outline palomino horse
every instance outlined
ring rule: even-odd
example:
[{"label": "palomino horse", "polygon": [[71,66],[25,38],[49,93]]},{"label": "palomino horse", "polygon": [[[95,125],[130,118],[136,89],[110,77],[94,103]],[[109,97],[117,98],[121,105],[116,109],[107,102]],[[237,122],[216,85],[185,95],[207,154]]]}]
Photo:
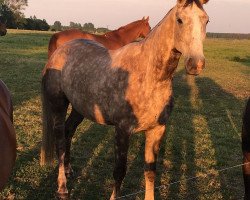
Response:
[{"label": "palomino horse", "polygon": [[245,200],[250,200],[250,98],[249,98],[247,103],[245,111],[243,117],[242,136],[242,142],[243,160],[243,174],[245,189]]},{"label": "palomino horse", "polygon": [[[54,143],[59,161],[58,188],[57,194],[62,198],[67,198],[68,192],[66,185],[66,176],[70,171],[70,152],[71,140],[76,128],[85,117],[101,124],[115,125],[115,167],[113,173],[115,182],[111,199],[116,199],[120,194],[120,188],[126,172],[128,146],[131,134],[141,131],[145,131],[145,181],[146,187],[145,200],[154,200],[154,187],[156,168],[156,162],[160,144],[165,132],[167,122],[173,106],[172,89],[172,79],[182,53],[186,59],[185,64],[187,74],[198,75],[205,66],[205,60],[203,52],[203,44],[206,34],[206,25],[209,19],[202,5],[209,0],[178,0],[176,5],[152,31],[145,39],[139,42],[129,44],[117,50],[109,50],[97,42],[81,39],[71,41],[60,47],[51,57],[46,65],[42,81],[43,119],[43,140],[41,152],[41,164],[53,163]],[[67,108],[70,102],[73,108],[72,112],[65,122]]]},{"label": "palomino horse", "polygon": [[76,39],[87,39],[96,41],[102,44],[107,48],[111,50],[114,50],[119,48],[131,42],[140,37],[145,37],[150,31],[150,26],[148,22],[149,21],[149,17],[145,18],[145,16],[142,20],[138,20],[136,21],[121,27],[119,29],[100,35],[91,34],[86,32],[83,32],[77,29],[71,29],[56,33],[52,36],[49,43],[48,52],[48,58],[51,58],[50,57],[57,48],[67,42]]},{"label": "palomino horse", "polygon": [[0,164],[0,191],[2,190],[4,185],[7,181],[10,175],[15,162],[16,154],[16,138],[14,129],[13,124],[13,110],[11,98],[10,94],[7,88],[4,83],[0,80]]},{"label": "palomino horse", "polygon": [[1,22],[0,23],[0,36],[2,36],[6,35],[7,32],[6,25]]}]

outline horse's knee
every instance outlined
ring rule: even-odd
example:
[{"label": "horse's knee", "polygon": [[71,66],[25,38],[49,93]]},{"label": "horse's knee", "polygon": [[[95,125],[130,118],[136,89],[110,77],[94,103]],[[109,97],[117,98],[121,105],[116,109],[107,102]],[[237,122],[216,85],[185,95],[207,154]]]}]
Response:
[{"label": "horse's knee", "polygon": [[150,182],[154,182],[155,178],[156,170],[156,162],[152,162],[154,163],[145,163],[144,166],[144,170],[145,178]]}]

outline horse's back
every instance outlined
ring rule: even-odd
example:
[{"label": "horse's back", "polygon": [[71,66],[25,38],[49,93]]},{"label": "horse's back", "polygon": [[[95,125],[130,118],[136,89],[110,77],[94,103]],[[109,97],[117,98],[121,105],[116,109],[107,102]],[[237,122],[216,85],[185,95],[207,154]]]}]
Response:
[{"label": "horse's back", "polygon": [[52,55],[57,48],[61,46],[67,42],[72,41],[70,40],[81,39],[91,39],[91,41],[94,37],[93,35],[86,32],[83,32],[78,29],[71,29],[63,31],[54,34],[51,36],[48,48],[48,59]]},{"label": "horse's back", "polygon": [[4,83],[0,80],[0,164],[0,190],[2,189],[4,185],[7,181],[15,162],[16,154],[16,138],[14,128],[12,122],[12,112],[13,114],[12,106],[11,97],[9,92],[7,88]]}]

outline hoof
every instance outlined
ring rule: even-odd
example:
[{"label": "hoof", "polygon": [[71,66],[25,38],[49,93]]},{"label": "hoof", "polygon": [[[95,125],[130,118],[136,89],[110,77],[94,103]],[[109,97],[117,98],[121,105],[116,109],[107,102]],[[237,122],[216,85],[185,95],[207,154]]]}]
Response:
[{"label": "hoof", "polygon": [[57,195],[57,199],[60,200],[69,200],[69,193],[67,192],[57,192],[56,195]]}]

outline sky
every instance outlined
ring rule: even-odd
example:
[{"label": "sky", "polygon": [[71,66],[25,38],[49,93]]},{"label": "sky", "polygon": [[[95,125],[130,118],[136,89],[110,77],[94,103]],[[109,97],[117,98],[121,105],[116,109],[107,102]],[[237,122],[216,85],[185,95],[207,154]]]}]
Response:
[{"label": "sky", "polygon": [[[25,16],[28,17],[36,15],[37,18],[44,19],[51,25],[56,21],[60,21],[64,25],[69,25],[70,21],[83,24],[91,21],[96,27],[107,27],[110,29],[116,29],[133,21],[138,20],[146,16],[150,16],[150,24],[153,28],[176,3],[176,0],[28,0],[29,5],[24,11]],[[210,22],[207,28],[207,32],[236,33],[250,33],[250,0],[210,0],[204,7],[210,18]]]}]

